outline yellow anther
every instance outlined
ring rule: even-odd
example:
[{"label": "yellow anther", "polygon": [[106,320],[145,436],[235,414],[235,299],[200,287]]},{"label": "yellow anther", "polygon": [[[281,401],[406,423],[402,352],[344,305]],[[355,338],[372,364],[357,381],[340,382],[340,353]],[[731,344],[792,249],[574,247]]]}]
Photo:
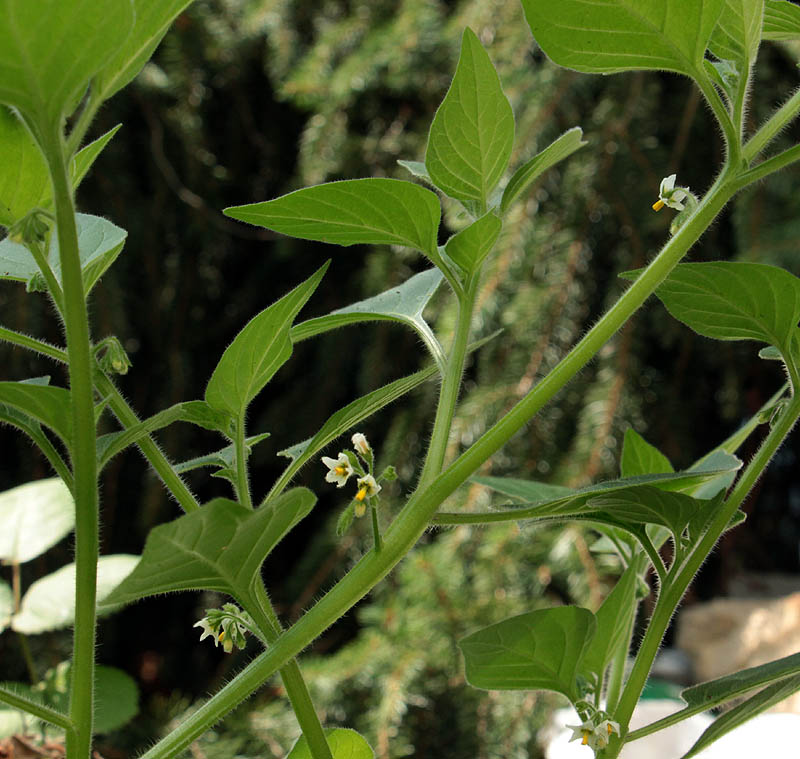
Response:
[{"label": "yellow anther", "polygon": [[347,473],[347,469],[344,465],[339,465],[334,468],[335,473],[340,476],[345,476]]},{"label": "yellow anther", "polygon": [[583,734],[582,745],[586,745],[588,744],[589,736],[589,731],[583,731]]},{"label": "yellow anther", "polygon": [[358,502],[363,501],[367,494],[368,489],[367,486],[362,486],[360,490],[356,494],[355,498]]},{"label": "yellow anther", "polygon": [[225,632],[223,629],[218,636],[217,640],[220,642],[221,642],[224,640],[225,636]]},{"label": "yellow anther", "polygon": [[665,203],[662,199],[658,199],[652,206],[652,209],[657,212],[661,210],[665,205]]}]

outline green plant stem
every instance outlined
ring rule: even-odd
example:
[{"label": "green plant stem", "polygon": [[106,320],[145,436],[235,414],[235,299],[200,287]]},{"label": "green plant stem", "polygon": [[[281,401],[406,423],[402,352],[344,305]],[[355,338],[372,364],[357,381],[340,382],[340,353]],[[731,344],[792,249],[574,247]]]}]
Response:
[{"label": "green plant stem", "polygon": [[244,410],[241,411],[236,422],[235,437],[236,481],[236,492],[240,503],[248,508],[252,509],[253,505],[250,490],[247,466],[247,455],[245,439],[245,427]]},{"label": "green plant stem", "polygon": [[17,639],[19,644],[23,659],[25,663],[29,678],[32,685],[36,685],[39,681],[38,675],[28,642],[27,637],[22,633],[17,632]]},{"label": "green plant stem", "polygon": [[91,349],[88,318],[79,253],[73,196],[60,129],[55,126],[47,136],[48,142],[43,146],[51,177],[58,235],[64,299],[63,313],[69,362],[69,377],[72,409],[73,435],[71,448],[76,514],[75,538],[76,600],[69,710],[70,718],[75,730],[67,734],[67,753],[71,759],[82,759],[90,757],[94,711],[94,656],[96,625],[96,578],[99,544],[98,488],[96,462],[96,436],[94,412]]},{"label": "green plant stem", "polygon": [[695,72],[693,77],[713,112],[723,132],[727,149],[727,165],[738,166],[741,160],[741,145],[738,134],[730,113],[721,98],[717,90],[705,70],[700,69]]},{"label": "green plant stem", "polygon": [[756,132],[744,146],[742,152],[743,158],[749,165],[764,149],[800,112],[800,87],[793,94]]},{"label": "green plant stem", "polygon": [[6,703],[14,708],[27,712],[49,723],[60,727],[69,733],[73,732],[73,725],[69,717],[65,714],[45,705],[32,700],[25,696],[13,692],[5,687],[0,686],[0,702]]},{"label": "green plant stem", "polygon": [[379,522],[377,510],[374,506],[370,506],[372,525],[374,549],[378,553],[382,548],[383,542]]},{"label": "green plant stem", "polygon": [[26,245],[26,247],[31,254],[44,278],[51,296],[59,313],[63,313],[64,305],[64,298],[62,289],[54,273],[44,252],[38,243],[33,242]]},{"label": "green plant stem", "polygon": [[449,353],[440,391],[433,431],[426,458],[417,488],[421,491],[441,472],[445,459],[450,432],[460,389],[479,280],[479,276],[472,276],[463,292],[458,299],[458,317],[452,344]]},{"label": "green plant stem", "polygon": [[[622,725],[628,724],[645,684],[656,655],[673,614],[692,580],[765,468],[800,416],[800,396],[795,396],[781,415],[744,471],[700,541],[680,564],[671,568],[668,579],[661,591],[615,715],[616,720]],[[610,748],[609,758],[613,759],[621,747],[622,742],[618,740]]]},{"label": "green plant stem", "polygon": [[0,327],[0,340],[23,347],[43,355],[47,356],[65,364],[68,362],[67,352],[50,344],[16,331]]},{"label": "green plant stem", "polygon": [[79,115],[66,141],[66,150],[67,158],[70,159],[79,149],[89,128],[103,101],[102,98],[96,96],[93,90],[90,90],[89,94]]},{"label": "green plant stem", "polygon": [[667,243],[657,257],[609,310],[543,380],[535,385],[523,399],[426,487],[418,487],[384,535],[383,549],[379,552],[369,552],[310,610],[233,680],[144,755],[147,759],[170,757],[189,746],[193,740],[261,685],[282,665],[300,652],[371,590],[410,550],[425,530],[440,504],[532,418],[576,373],[582,369],[658,286],[711,223],[735,191],[727,173],[723,172],[698,206],[694,213]]},{"label": "green plant stem", "polygon": [[747,171],[741,173],[737,180],[738,186],[742,188],[754,182],[758,181],[779,170],[799,160],[800,160],[800,145],[796,145],[766,160]]}]

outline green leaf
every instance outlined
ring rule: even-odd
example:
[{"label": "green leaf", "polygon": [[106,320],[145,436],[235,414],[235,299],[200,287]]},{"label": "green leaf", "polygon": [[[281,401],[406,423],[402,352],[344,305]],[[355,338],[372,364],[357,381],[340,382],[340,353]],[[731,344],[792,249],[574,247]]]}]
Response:
[{"label": "green leaf", "polygon": [[65,443],[69,444],[72,434],[72,424],[70,395],[69,391],[63,388],[22,382],[2,381],[0,385],[0,403],[26,415],[49,427],[58,434]]},{"label": "green leaf", "polygon": [[583,671],[583,657],[596,629],[595,617],[589,610],[573,606],[564,606],[529,612],[487,627],[460,640],[459,645],[465,657],[467,681],[476,688],[498,690],[552,690],[562,693],[574,702],[581,696],[576,677]]},{"label": "green leaf", "polygon": [[672,473],[674,469],[668,459],[659,450],[649,443],[632,428],[628,428],[625,433],[620,464],[620,472],[623,478],[641,475]]},{"label": "green leaf", "polygon": [[333,440],[360,422],[426,381],[438,375],[436,368],[432,366],[390,383],[355,400],[332,415],[312,438],[297,444],[278,454],[293,460],[283,477],[290,478],[308,461]]},{"label": "green leaf", "polygon": [[121,727],[131,720],[138,712],[139,691],[135,681],[125,672],[117,668],[101,665],[97,665],[95,672],[95,718],[93,726],[95,733],[108,733]]},{"label": "green leaf", "polygon": [[316,500],[312,492],[303,488],[295,488],[254,511],[229,500],[217,499],[169,523],[156,527],[149,533],[140,564],[113,592],[106,600],[105,604],[125,604],[144,597],[169,592],[206,589],[227,593],[241,602],[249,599],[253,583],[258,580],[261,564],[273,548],[294,525],[310,512]]},{"label": "green leaf", "polygon": [[328,262],[311,276],[285,296],[253,318],[239,333],[223,354],[210,379],[205,392],[205,400],[212,409],[229,413],[237,419],[250,403],[292,354],[292,342],[290,338],[290,328],[298,313],[316,288],[328,267]]},{"label": "green leaf", "polygon": [[[216,467],[230,469],[234,468],[235,456],[235,446],[231,444],[215,452],[188,460],[175,465],[174,468],[177,473],[182,473],[204,467]],[[248,455],[254,446],[260,442],[270,437],[270,433],[260,433],[260,434],[246,437],[245,442],[245,447]]]},{"label": "green leaf", "polygon": [[70,171],[73,184],[73,187],[77,188],[92,166],[99,155],[121,127],[121,123],[117,125],[79,151],[72,159],[70,166]]},{"label": "green leaf", "polygon": [[550,58],[559,65],[587,73],[613,73],[637,69],[667,70],[694,76],[700,71],[708,43],[726,0],[605,0],[598,2],[583,0],[522,0],[526,18],[536,41]]},{"label": "green leaf", "polygon": [[135,20],[131,33],[109,61],[101,69],[93,81],[93,88],[100,100],[106,100],[132,81],[152,55],[174,20],[194,0],[134,0]]},{"label": "green leaf", "polygon": [[766,40],[789,40],[800,39],[800,7],[786,0],[766,0],[762,34],[762,38]]},{"label": "green leaf", "polygon": [[632,617],[636,610],[636,594],[638,583],[638,578],[635,564],[630,564],[595,614],[598,629],[585,652],[582,667],[584,671],[601,676],[618,649],[630,632]]},{"label": "green leaf", "polygon": [[493,212],[489,212],[450,238],[445,245],[445,252],[467,275],[471,275],[479,270],[485,258],[492,250],[502,228],[502,222]]},{"label": "green leaf", "polygon": [[17,116],[7,107],[0,105],[0,147],[3,157],[3,170],[0,174],[0,225],[8,227],[22,218],[37,205],[42,195],[49,194],[50,182],[46,164],[40,151],[29,132]]},{"label": "green leaf", "polygon": [[102,468],[116,455],[128,447],[157,430],[179,421],[191,423],[212,431],[219,431],[224,434],[228,431],[230,418],[227,412],[215,411],[204,401],[190,401],[176,404],[135,425],[129,427],[121,431],[107,434],[98,438],[97,445],[98,467]]},{"label": "green leaf", "polygon": [[721,737],[800,690],[800,676],[794,676],[771,685],[719,717],[708,727],[687,753],[680,758],[687,759],[696,755]]},{"label": "green leaf", "polygon": [[560,136],[547,147],[515,171],[504,190],[500,208],[501,213],[505,214],[510,206],[547,170],[573,153],[588,143],[582,139],[584,135],[580,127],[574,127]]},{"label": "green leaf", "polygon": [[[374,759],[374,753],[365,738],[354,730],[346,728],[331,728],[324,731],[333,759]],[[313,755],[308,745],[305,735],[301,735],[296,742],[287,756],[287,759],[312,759]]]},{"label": "green leaf", "polygon": [[[76,217],[80,258],[85,289],[88,293],[103,274],[116,259],[123,247],[128,233],[104,218],[78,213]],[[7,238],[0,242],[0,278],[26,282],[39,273],[38,266],[27,248]],[[48,259],[58,281],[61,282],[61,268],[58,237],[53,229]]]},{"label": "green leaf", "polygon": [[724,340],[756,340],[776,346],[786,358],[791,354],[791,341],[800,319],[800,279],[781,268],[763,264],[736,262],[680,263],[656,290],[656,294],[673,316],[703,336]]},{"label": "green leaf", "polygon": [[132,0],[94,0],[90,3],[59,0],[0,0],[0,102],[15,106],[40,130],[58,128],[62,117],[72,112],[93,76],[100,71],[127,40],[134,22],[134,13]]},{"label": "green leaf", "polygon": [[73,529],[75,522],[75,506],[71,493],[60,478],[51,478],[27,483],[0,493],[0,559],[8,563],[23,563],[39,556],[68,534]]},{"label": "green leaf", "polygon": [[396,321],[409,326],[417,332],[430,351],[436,362],[443,366],[444,353],[435,335],[423,317],[423,311],[443,280],[443,275],[439,269],[432,268],[415,275],[400,285],[367,299],[334,311],[327,315],[302,322],[292,327],[290,334],[293,344],[339,327],[351,324],[377,320],[385,320]]},{"label": "green leaf", "polygon": [[11,587],[6,583],[0,580],[0,633],[9,625],[14,609],[13,593]]},{"label": "green leaf", "polygon": [[[15,631],[25,634],[34,634],[70,626],[74,622],[75,604],[75,564],[71,563],[33,583],[29,588],[22,600],[20,610],[12,619],[11,626]],[[103,601],[109,594],[133,569],[141,557],[123,554],[117,554],[100,557],[97,567],[97,594],[98,612]],[[106,607],[105,612],[113,609]]]},{"label": "green leaf", "polygon": [[333,182],[301,189],[273,200],[224,209],[224,213],[233,218],[298,238],[346,246],[357,244],[400,245],[415,248],[428,255],[436,257],[436,243],[441,213],[438,197],[431,191],[407,181],[384,178],[369,178]]},{"label": "green leaf", "polygon": [[732,60],[741,66],[740,71],[746,72],[756,57],[760,41],[764,14],[764,0],[725,0],[725,4],[709,43],[709,49],[719,60]]},{"label": "green leaf", "polygon": [[579,491],[569,487],[518,478],[489,476],[473,476],[470,481],[487,487],[503,495],[511,497],[521,501],[536,503],[543,503],[562,498],[570,498]]},{"label": "green leaf", "polygon": [[499,78],[489,57],[472,31],[468,27],[463,34],[461,52],[457,68],[450,87],[431,124],[425,160],[427,171],[433,183],[447,195],[461,201],[478,216],[486,211],[490,195],[508,166],[514,139],[514,120],[511,106],[502,89]]},{"label": "green leaf", "polygon": [[433,184],[424,162],[416,161],[398,160],[397,163],[401,166],[409,171],[412,175],[425,181],[430,184]]}]

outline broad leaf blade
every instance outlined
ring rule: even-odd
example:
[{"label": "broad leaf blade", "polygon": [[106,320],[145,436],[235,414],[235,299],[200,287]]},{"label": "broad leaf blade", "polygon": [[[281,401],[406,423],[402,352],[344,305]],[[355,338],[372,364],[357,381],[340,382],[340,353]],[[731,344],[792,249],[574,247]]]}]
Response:
[{"label": "broad leaf blade", "polygon": [[290,529],[311,510],[316,500],[311,490],[296,488],[254,511],[226,499],[216,499],[197,510],[151,530],[146,542],[141,562],[130,576],[121,583],[106,600],[106,604],[122,604],[156,594],[186,590],[208,589],[226,593],[238,599],[247,598],[264,559]]},{"label": "broad leaf blade", "polygon": [[441,213],[439,200],[432,191],[409,182],[385,178],[370,178],[335,182],[304,188],[270,201],[228,208],[223,212],[230,217],[298,238],[347,246],[358,244],[394,244],[415,248],[428,255],[436,255],[436,242]]},{"label": "broad leaf blade", "polygon": [[71,493],[60,478],[52,478],[28,483],[0,493],[0,559],[8,563],[24,563],[38,556],[54,545],[73,529],[75,522],[75,506]]},{"label": "broad leaf blade", "polygon": [[327,263],[308,279],[285,296],[253,318],[239,333],[223,354],[210,379],[205,392],[205,400],[212,409],[229,413],[235,418],[242,414],[248,405],[292,354],[292,344],[289,331],[296,316],[316,288],[328,267]]},{"label": "broad leaf blade", "polygon": [[726,0],[605,0],[598,2],[583,0],[522,0],[527,20],[536,41],[554,62],[565,67],[588,73],[613,73],[637,69],[669,70],[693,76],[700,70],[707,45]]},{"label": "broad leaf blade", "polygon": [[709,49],[719,60],[730,60],[738,63],[740,74],[746,72],[756,57],[760,41],[764,11],[764,0],[726,0],[725,4],[709,43]]},{"label": "broad leaf blade", "polygon": [[[69,626],[74,622],[75,604],[75,564],[72,563],[33,583],[23,597],[20,610],[12,619],[11,627],[18,632],[26,634],[35,634]],[[136,566],[140,557],[122,554],[100,557],[97,567],[97,602],[99,607],[115,586],[119,584]]]},{"label": "broad leaf blade", "polygon": [[414,275],[401,285],[383,292],[375,296],[334,311],[327,315],[302,322],[292,327],[290,334],[293,344],[344,325],[377,320],[387,320],[400,322],[415,329],[430,350],[435,360],[443,361],[444,353],[432,330],[423,317],[423,311],[443,280],[443,275],[439,269],[433,268]]},{"label": "broad leaf blade", "polygon": [[497,74],[488,55],[473,32],[468,27],[463,34],[460,59],[451,86],[435,115],[430,129],[425,160],[425,165],[432,182],[447,195],[461,201],[481,214],[485,211],[491,193],[504,173],[510,158],[514,136],[514,121],[511,106],[503,91]]},{"label": "broad leaf blade", "polygon": [[93,86],[100,100],[106,100],[130,82],[139,72],[152,55],[174,20],[194,0],[134,0],[135,20],[131,33],[109,61],[103,67],[93,81]]},{"label": "broad leaf blade", "polygon": [[40,129],[58,128],[61,117],[71,113],[91,79],[126,41],[135,20],[132,0],[94,0],[90,3],[66,2],[62,0],[0,0],[0,101],[17,107]]},{"label": "broad leaf blade", "polygon": [[[374,759],[374,753],[365,738],[354,730],[346,728],[331,728],[324,731],[333,759]],[[296,742],[287,756],[287,759],[314,759],[308,744],[305,735],[301,735]]]},{"label": "broad leaf blade", "polygon": [[504,214],[508,209],[544,172],[588,143],[582,139],[583,133],[580,127],[574,127],[563,134],[542,151],[535,156],[514,172],[503,193],[500,210]]},{"label": "broad leaf blade", "polygon": [[28,131],[18,117],[7,107],[0,105],[0,150],[3,156],[3,170],[0,174],[0,225],[8,227],[22,218],[38,204],[40,198],[45,194],[49,194],[50,185],[48,171],[42,154]]},{"label": "broad leaf blade", "polygon": [[502,222],[493,212],[489,212],[449,239],[445,246],[445,250],[448,256],[469,276],[479,270],[485,258],[491,251],[502,229]]},{"label": "broad leaf blade", "polygon": [[595,632],[596,622],[593,613],[580,607],[564,606],[526,613],[487,627],[460,640],[459,645],[465,657],[467,681],[476,688],[499,690],[552,690],[562,693],[573,701],[577,700],[579,693],[576,677],[581,672],[583,656]]},{"label": "broad leaf blade", "polygon": [[625,433],[620,463],[620,474],[624,478],[642,475],[673,473],[674,469],[668,459],[654,446],[649,443],[632,428],[628,428]]},{"label": "broad leaf blade", "polygon": [[789,40],[800,39],[800,7],[786,0],[765,0],[765,7],[762,38],[766,40]]},{"label": "broad leaf blade", "polygon": [[72,436],[72,419],[70,409],[70,392],[63,388],[26,382],[7,382],[0,382],[0,403],[18,411],[52,429],[68,445]]},{"label": "broad leaf blade", "polygon": [[786,358],[791,352],[791,340],[800,319],[800,279],[781,268],[763,264],[736,262],[711,262],[703,263],[679,264],[655,292],[673,316],[703,336],[724,340],[756,340],[776,346]]}]

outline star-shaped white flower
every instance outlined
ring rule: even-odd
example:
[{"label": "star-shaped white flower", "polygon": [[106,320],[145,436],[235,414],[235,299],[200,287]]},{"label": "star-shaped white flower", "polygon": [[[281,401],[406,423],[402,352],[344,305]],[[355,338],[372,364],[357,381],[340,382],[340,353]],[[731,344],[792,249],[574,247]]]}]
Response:
[{"label": "star-shaped white flower", "polygon": [[200,627],[202,631],[200,639],[201,643],[206,637],[213,637],[215,644],[215,648],[217,644],[216,632],[211,628],[207,619],[203,618],[198,622],[193,625],[193,627]]},{"label": "star-shaped white flower", "polygon": [[688,194],[686,190],[679,188],[675,188],[676,173],[662,179],[660,184],[659,195],[659,199],[653,204],[652,208],[656,211],[661,210],[664,206],[668,206],[674,209],[682,211],[684,207],[683,201],[687,198]]},{"label": "star-shaped white flower", "polygon": [[344,486],[349,478],[354,472],[353,468],[346,453],[340,452],[337,459],[322,456],[322,461],[329,470],[325,477],[326,482],[334,483],[340,488]]},{"label": "star-shaped white flower", "polygon": [[371,474],[357,479],[358,491],[355,497],[357,501],[362,502],[367,498],[376,495],[382,488]]},{"label": "star-shaped white flower", "polygon": [[593,748],[595,739],[595,727],[591,721],[587,720],[579,725],[566,725],[567,728],[572,730],[573,734],[569,741],[570,742],[580,739],[581,741],[581,745],[588,745]]}]

